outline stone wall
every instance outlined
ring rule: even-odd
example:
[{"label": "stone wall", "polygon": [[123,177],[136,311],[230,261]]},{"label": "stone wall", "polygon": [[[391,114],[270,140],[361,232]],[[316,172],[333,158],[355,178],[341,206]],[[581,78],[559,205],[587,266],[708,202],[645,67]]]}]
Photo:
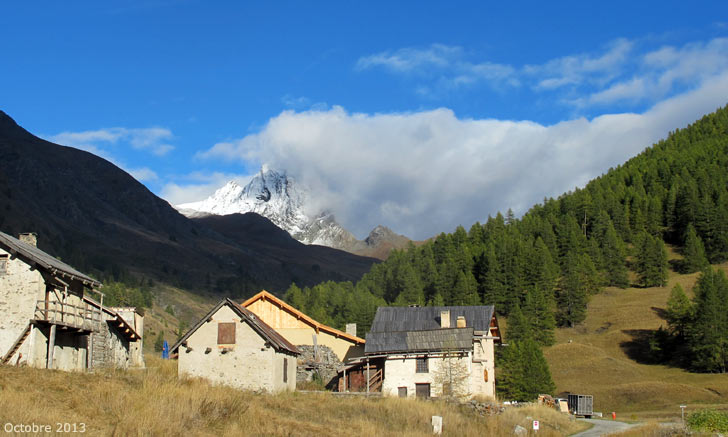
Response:
[{"label": "stone wall", "polygon": [[343,366],[336,353],[330,348],[324,345],[317,346],[317,350],[311,345],[296,345],[301,354],[298,358],[297,373],[297,382],[311,382],[317,374],[327,388],[331,388],[335,387],[337,380],[337,373]]},{"label": "stone wall", "polygon": [[[4,270],[0,272],[0,358],[6,354],[27,327],[30,321],[34,316],[36,301],[44,298],[45,288],[45,283],[41,274],[38,270],[34,270],[28,265],[16,257],[12,257],[8,252],[0,249],[0,256],[6,256],[7,260]],[[32,361],[32,352],[28,338],[14,355],[11,363],[15,364],[20,353],[23,357],[20,362]]]}]

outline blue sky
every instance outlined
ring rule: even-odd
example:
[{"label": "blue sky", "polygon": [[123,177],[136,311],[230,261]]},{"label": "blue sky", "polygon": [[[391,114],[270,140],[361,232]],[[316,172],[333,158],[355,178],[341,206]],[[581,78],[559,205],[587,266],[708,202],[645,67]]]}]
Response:
[{"label": "blue sky", "polygon": [[670,132],[728,103],[728,6],[725,1],[659,2],[243,2],[160,1],[78,2],[1,5],[0,11],[0,107],[31,132],[58,143],[85,149],[109,159],[141,180],[149,189],[173,203],[200,200],[232,177],[244,181],[263,164],[286,170],[312,188],[316,206],[333,210],[341,223],[361,238],[378,223],[415,238],[425,238],[460,224],[465,226],[511,207],[519,214],[546,196],[556,196],[619,164]]}]

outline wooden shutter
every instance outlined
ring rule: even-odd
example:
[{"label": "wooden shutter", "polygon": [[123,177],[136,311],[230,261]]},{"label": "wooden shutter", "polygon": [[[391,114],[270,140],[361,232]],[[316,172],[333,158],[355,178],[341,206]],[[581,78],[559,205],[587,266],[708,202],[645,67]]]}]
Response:
[{"label": "wooden shutter", "polygon": [[232,323],[218,323],[218,335],[217,344],[235,344],[235,329],[236,325],[233,321]]},{"label": "wooden shutter", "polygon": [[288,375],[288,360],[289,359],[285,358],[283,360],[283,382],[286,383],[287,383],[288,378],[287,373]]},{"label": "wooden shutter", "polygon": [[415,383],[416,392],[416,396],[417,398],[426,399],[430,397],[430,384],[423,384],[417,383],[416,385]]}]

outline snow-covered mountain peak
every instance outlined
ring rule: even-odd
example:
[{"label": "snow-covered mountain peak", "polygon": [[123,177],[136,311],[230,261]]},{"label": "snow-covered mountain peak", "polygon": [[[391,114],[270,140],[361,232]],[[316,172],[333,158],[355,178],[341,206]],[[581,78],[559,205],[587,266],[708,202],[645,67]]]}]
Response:
[{"label": "snow-covered mountain peak", "polygon": [[278,171],[264,166],[258,174],[249,181],[244,187],[235,181],[230,181],[216,191],[208,198],[201,201],[177,205],[176,208],[183,214],[189,217],[197,217],[210,214],[223,215],[252,212],[264,216],[302,243],[328,246],[356,253],[371,254],[380,246],[390,246],[403,247],[409,240],[380,225],[372,231],[365,241],[358,241],[352,234],[337,223],[331,211],[325,210],[311,211],[311,196],[308,188],[300,184],[285,171]]},{"label": "snow-covered mountain peak", "polygon": [[320,213],[313,216],[308,215],[305,210],[309,196],[309,190],[296,182],[294,178],[288,176],[286,172],[263,167],[259,173],[243,188],[236,181],[230,181],[205,200],[177,205],[179,211],[188,216],[198,216],[202,214],[211,214],[224,215],[238,213],[254,212],[271,220],[274,224],[290,233],[296,239],[306,244],[318,244],[337,247],[337,238],[353,236],[334,221],[329,213]]}]

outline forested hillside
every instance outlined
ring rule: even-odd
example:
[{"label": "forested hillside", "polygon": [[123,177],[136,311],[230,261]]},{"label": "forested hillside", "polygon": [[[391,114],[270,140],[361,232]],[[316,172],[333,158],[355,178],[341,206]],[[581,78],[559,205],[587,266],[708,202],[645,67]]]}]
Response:
[{"label": "forested hillside", "polygon": [[[534,206],[520,220],[509,210],[505,217],[499,213],[484,224],[476,223],[467,231],[460,226],[451,234],[443,234],[421,246],[393,252],[387,261],[376,265],[356,284],[328,282],[303,290],[293,284],[286,293],[290,303],[319,320],[341,328],[345,322],[358,322],[360,334],[367,331],[377,305],[462,305],[493,304],[501,315],[507,315],[516,307],[521,307],[537,332],[550,332],[554,325],[571,326],[584,320],[589,297],[605,286],[625,287],[632,285],[647,287],[665,284],[668,267],[688,273],[728,259],[728,106],[670,135],[627,162],[590,182],[584,187]],[[677,246],[686,259],[678,264],[668,265],[665,243]],[[552,336],[547,334],[537,340],[544,345],[552,342]]]}]

